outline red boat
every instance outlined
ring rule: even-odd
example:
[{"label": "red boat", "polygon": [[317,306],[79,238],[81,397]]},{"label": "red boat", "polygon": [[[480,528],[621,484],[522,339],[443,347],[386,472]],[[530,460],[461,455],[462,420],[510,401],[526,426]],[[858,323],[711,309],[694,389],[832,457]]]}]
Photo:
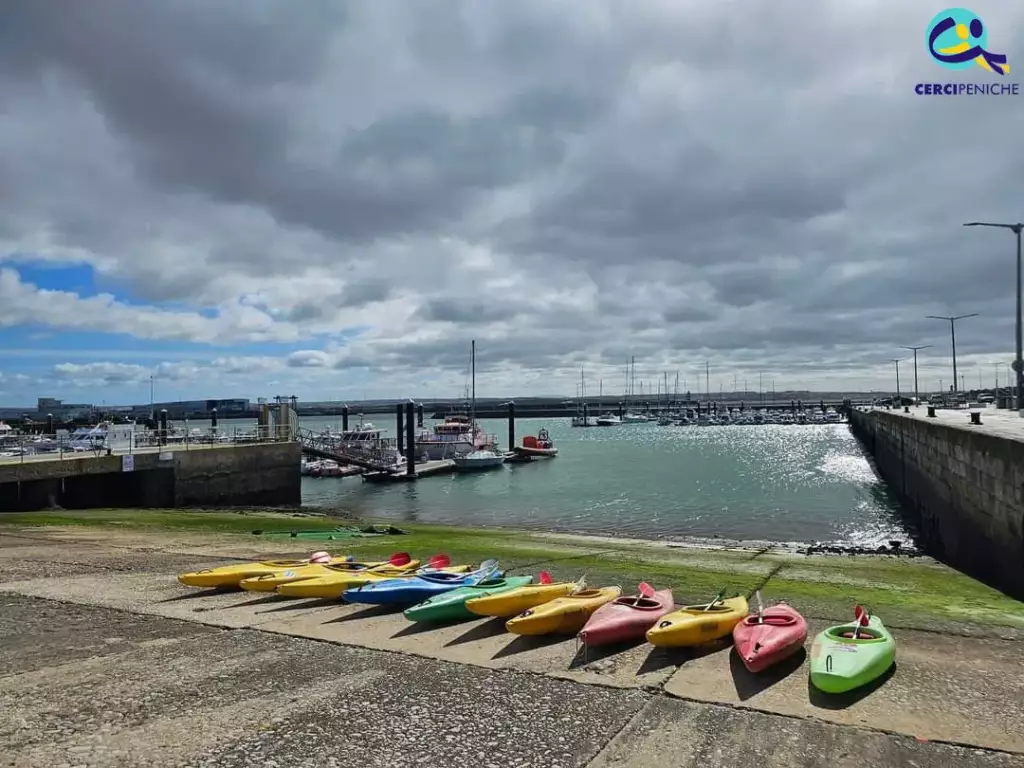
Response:
[{"label": "red boat", "polygon": [[596,646],[624,642],[645,637],[647,631],[665,615],[674,609],[673,595],[670,589],[656,591],[648,584],[642,582],[639,586],[639,595],[620,597],[601,607],[594,612],[578,635],[581,642],[587,646]]},{"label": "red boat", "polygon": [[759,672],[793,655],[802,648],[807,637],[807,625],[803,616],[788,604],[781,603],[748,616],[734,628],[733,635],[736,651],[749,671],[755,673]]},{"label": "red boat", "polygon": [[546,429],[540,429],[537,436],[525,436],[522,442],[522,446],[516,446],[512,449],[518,456],[525,457],[552,457],[557,456],[558,452]]}]

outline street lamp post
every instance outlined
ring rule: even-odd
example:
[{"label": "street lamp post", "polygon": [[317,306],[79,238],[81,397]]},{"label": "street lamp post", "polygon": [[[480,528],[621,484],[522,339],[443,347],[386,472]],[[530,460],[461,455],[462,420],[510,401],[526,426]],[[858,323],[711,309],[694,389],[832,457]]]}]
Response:
[{"label": "street lamp post", "polygon": [[977,316],[979,313],[970,313],[958,316],[926,316],[930,319],[944,320],[950,322],[951,332],[953,372],[953,388],[955,394],[958,384],[956,358],[955,333],[955,321]]},{"label": "street lamp post", "polygon": [[1024,231],[1024,223],[1007,223],[971,222],[963,225],[967,227],[985,227],[1007,229],[1014,233],[1016,237],[1016,340],[1016,352],[1014,366],[1016,377],[1016,406],[1019,417],[1024,417],[1024,343],[1022,343],[1022,231]]},{"label": "street lamp post", "polygon": [[913,351],[914,357],[914,380],[915,398],[918,405],[920,402],[919,389],[918,385],[917,354],[919,350],[930,348],[933,345],[923,345],[921,346],[902,346],[901,348]]},{"label": "street lamp post", "polygon": [[900,390],[899,367],[899,362],[901,362],[901,359],[894,359],[896,358],[890,360],[895,364],[896,376],[896,393],[897,397],[898,405],[902,405],[902,398]]}]

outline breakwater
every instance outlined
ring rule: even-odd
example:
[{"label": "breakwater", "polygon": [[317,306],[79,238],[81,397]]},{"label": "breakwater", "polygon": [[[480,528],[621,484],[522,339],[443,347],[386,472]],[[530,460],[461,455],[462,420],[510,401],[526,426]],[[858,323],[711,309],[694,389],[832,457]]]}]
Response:
[{"label": "breakwater", "polygon": [[905,513],[919,533],[919,545],[928,553],[1016,597],[1024,598],[1024,429],[1016,414],[993,410],[981,411],[974,424],[968,411],[934,411],[931,417],[925,409],[898,411],[853,409],[850,414],[850,427],[873,457],[879,472],[902,503]]}]

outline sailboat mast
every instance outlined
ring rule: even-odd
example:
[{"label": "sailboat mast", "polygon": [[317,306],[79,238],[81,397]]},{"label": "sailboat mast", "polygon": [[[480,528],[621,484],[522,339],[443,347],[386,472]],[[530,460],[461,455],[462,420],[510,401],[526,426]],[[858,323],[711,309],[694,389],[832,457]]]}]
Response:
[{"label": "sailboat mast", "polygon": [[471,424],[475,433],[475,340],[471,340],[471,379],[472,383],[471,406]]}]

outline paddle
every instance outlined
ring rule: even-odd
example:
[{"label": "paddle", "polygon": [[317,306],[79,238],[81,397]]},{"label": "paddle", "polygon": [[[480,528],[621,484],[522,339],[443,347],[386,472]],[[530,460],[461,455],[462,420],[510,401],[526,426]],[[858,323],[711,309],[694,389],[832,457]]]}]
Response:
[{"label": "paddle", "polygon": [[655,593],[654,587],[645,582],[641,582],[638,586],[638,596],[633,600],[633,607],[638,606],[641,600],[651,598]]},{"label": "paddle", "polygon": [[422,573],[441,569],[451,565],[451,560],[449,556],[445,554],[438,554],[431,557],[428,561],[427,565],[417,569],[416,573]]},{"label": "paddle", "polygon": [[549,585],[553,583],[552,577],[549,572],[545,571],[541,571],[538,578],[538,583],[542,585]]},{"label": "paddle", "polygon": [[411,562],[412,559],[410,554],[406,552],[399,552],[391,555],[388,561],[389,564],[396,567],[400,567],[406,565]]},{"label": "paddle", "polygon": [[586,581],[586,576],[584,573],[576,583],[572,590],[570,591],[569,595],[577,594],[582,591],[586,590],[587,586]]},{"label": "paddle", "polygon": [[757,589],[754,596],[757,604],[758,610],[757,608],[758,623],[761,624],[763,623],[763,613],[764,609],[759,589],[758,591]]},{"label": "paddle", "polygon": [[710,603],[705,606],[702,612],[706,612],[708,611],[717,604],[722,601],[726,590],[722,589]]},{"label": "paddle", "polygon": [[312,564],[320,564],[329,563],[332,559],[330,555],[327,551],[315,551],[311,555],[306,561]]}]

